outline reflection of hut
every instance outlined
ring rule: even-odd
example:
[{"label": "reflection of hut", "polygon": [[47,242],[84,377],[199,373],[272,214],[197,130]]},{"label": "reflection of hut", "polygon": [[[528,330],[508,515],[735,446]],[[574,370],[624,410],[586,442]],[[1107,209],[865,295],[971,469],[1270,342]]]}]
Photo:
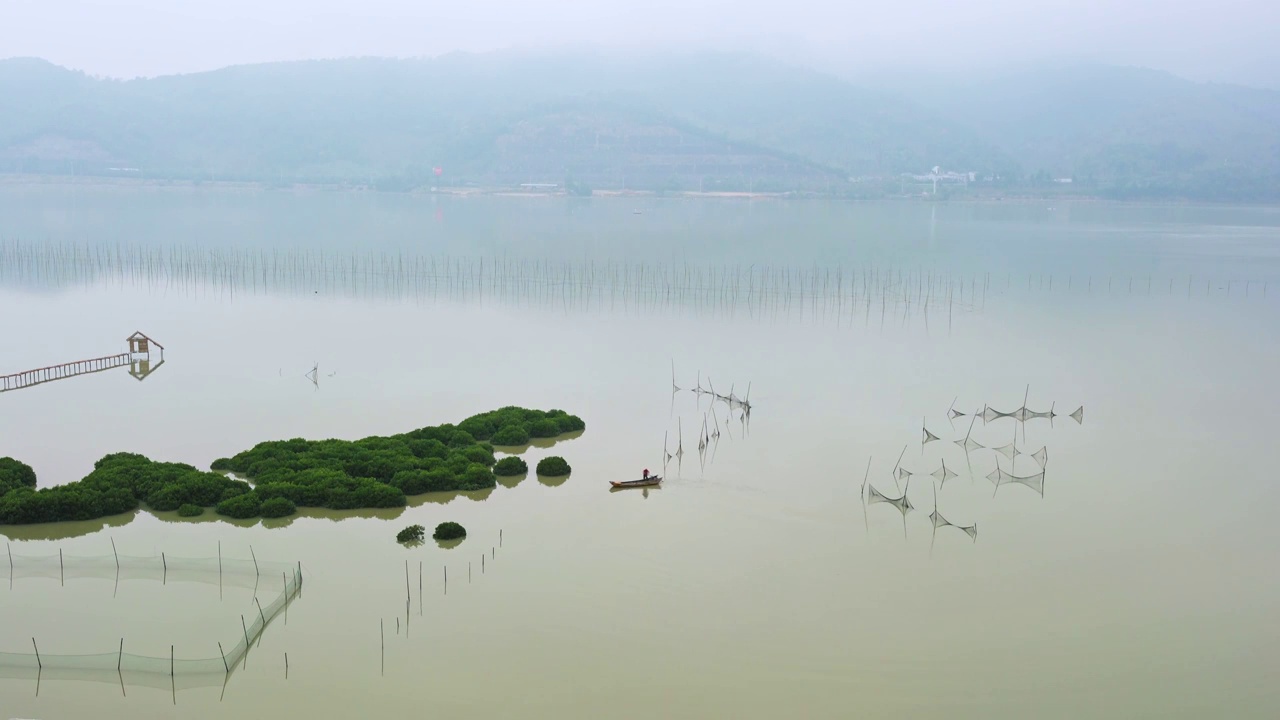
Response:
[{"label": "reflection of hut", "polygon": [[[130,375],[141,381],[153,372],[164,363],[164,347],[141,332],[136,332],[127,338],[130,358]],[[151,350],[153,346],[159,350],[159,361],[152,365]]]}]

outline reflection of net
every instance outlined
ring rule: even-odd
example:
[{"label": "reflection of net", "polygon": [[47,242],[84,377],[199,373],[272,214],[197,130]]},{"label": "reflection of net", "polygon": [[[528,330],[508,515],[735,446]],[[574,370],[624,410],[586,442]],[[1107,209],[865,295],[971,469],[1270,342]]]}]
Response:
[{"label": "reflection of net", "polygon": [[267,625],[299,595],[302,581],[300,569],[290,564],[219,558],[200,558],[113,556],[10,556],[10,579],[38,577],[57,579],[89,578],[170,582],[192,582],[253,588],[258,586],[280,588],[275,598],[263,606],[256,598],[252,620],[242,615],[242,631],[229,647],[219,643],[209,650],[219,650],[219,655],[198,659],[140,655],[124,651],[122,647],[110,652],[87,654],[50,654],[42,652],[0,653],[0,672],[8,676],[14,671],[71,671],[87,675],[99,672],[167,675],[227,674],[244,658],[253,642],[261,636]]}]

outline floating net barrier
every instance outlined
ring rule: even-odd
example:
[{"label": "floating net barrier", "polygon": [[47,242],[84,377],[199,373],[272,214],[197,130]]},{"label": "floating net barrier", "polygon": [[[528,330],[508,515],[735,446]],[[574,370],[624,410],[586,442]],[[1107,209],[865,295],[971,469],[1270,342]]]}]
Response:
[{"label": "floating net barrier", "polygon": [[[178,677],[207,674],[226,675],[246,661],[250,649],[273,619],[286,610],[288,605],[301,594],[302,580],[300,564],[224,558],[183,558],[164,555],[146,557],[114,555],[84,557],[63,555],[31,556],[10,554],[0,562],[8,560],[11,582],[18,578],[74,579],[81,578],[192,582],[214,585],[224,584],[255,589],[253,609],[241,616],[241,632],[234,637],[213,641],[203,657],[178,657],[175,646],[167,656],[143,655],[125,651],[124,642],[111,651],[86,654],[60,654],[49,648],[41,650],[35,637],[30,652],[0,652],[0,676],[22,676],[22,672],[64,671],[83,674],[108,673],[115,681],[121,673],[131,677],[143,675]],[[265,604],[258,599],[259,592],[270,587],[275,597]]]},{"label": "floating net barrier", "polygon": [[222,586],[253,588],[265,582],[264,578],[276,578],[294,571],[297,567],[287,563],[227,558],[186,558],[164,554],[153,556],[106,555],[95,556],[51,555],[31,556],[12,553],[11,548],[7,548],[7,557],[0,557],[0,564],[7,562],[10,579],[45,578],[57,580],[92,579],[168,582],[188,582]]}]

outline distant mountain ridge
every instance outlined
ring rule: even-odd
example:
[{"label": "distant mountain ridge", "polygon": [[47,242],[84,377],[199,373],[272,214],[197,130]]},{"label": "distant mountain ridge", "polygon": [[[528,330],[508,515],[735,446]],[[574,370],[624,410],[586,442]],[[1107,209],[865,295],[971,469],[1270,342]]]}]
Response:
[{"label": "distant mountain ridge", "polygon": [[0,60],[0,172],[139,176],[156,178],[358,183],[398,189],[434,184],[518,185],[524,183],[569,183],[580,187],[676,190],[804,190],[841,193],[856,185],[849,178],[879,178],[886,189],[900,173],[926,174],[933,167],[972,173],[977,181],[1023,188],[1066,177],[1105,194],[1251,200],[1280,198],[1280,92],[1186,81],[1164,73],[1115,67],[1076,67],[883,89],[863,87],[827,74],[752,55],[717,53],[654,56],[600,52],[538,53],[508,52],[406,60],[363,58],[235,66],[212,72],[125,81],[100,80],[35,59]]}]

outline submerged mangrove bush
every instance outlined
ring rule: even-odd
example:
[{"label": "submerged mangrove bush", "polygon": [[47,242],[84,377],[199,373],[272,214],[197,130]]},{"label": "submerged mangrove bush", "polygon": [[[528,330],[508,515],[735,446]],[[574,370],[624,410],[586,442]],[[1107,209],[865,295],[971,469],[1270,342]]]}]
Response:
[{"label": "submerged mangrove bush", "polygon": [[506,477],[522,475],[528,472],[528,468],[527,464],[522,458],[515,456],[509,456],[503,458],[496,463],[493,469],[494,475]]},{"label": "submerged mangrove bush", "polygon": [[[298,507],[325,507],[333,509],[385,508],[406,506],[406,496],[429,492],[481,490],[495,487],[494,439],[546,437],[585,429],[584,421],[561,410],[543,411],[506,407],[471,417],[461,423],[426,427],[398,435],[369,437],[357,441],[296,439],[266,442],[230,457],[214,461],[211,473],[180,463],[156,462],[134,453],[115,453],[99,460],[90,474],[78,482],[36,490],[36,476],[29,466],[10,458],[0,458],[0,525],[95,519],[136,510],[141,503],[155,510],[177,510],[186,505],[216,508],[217,513],[231,518],[282,517],[293,514]],[[221,474],[227,470],[249,479],[251,483]]]},{"label": "submerged mangrove bush", "polygon": [[188,503],[178,507],[177,514],[181,517],[196,517],[202,515],[204,512],[205,508],[198,505]]},{"label": "submerged mangrove bush", "polygon": [[396,536],[397,542],[404,543],[418,541],[422,541],[425,536],[425,528],[421,525],[415,524],[402,529]]},{"label": "submerged mangrove bush", "polygon": [[466,531],[464,527],[455,522],[446,522],[438,524],[433,534],[433,539],[440,541],[452,540],[466,537]]},{"label": "submerged mangrove bush", "polygon": [[536,470],[537,474],[549,477],[566,476],[570,474],[571,470],[570,466],[562,457],[556,456],[549,456],[542,459],[537,463]]}]

